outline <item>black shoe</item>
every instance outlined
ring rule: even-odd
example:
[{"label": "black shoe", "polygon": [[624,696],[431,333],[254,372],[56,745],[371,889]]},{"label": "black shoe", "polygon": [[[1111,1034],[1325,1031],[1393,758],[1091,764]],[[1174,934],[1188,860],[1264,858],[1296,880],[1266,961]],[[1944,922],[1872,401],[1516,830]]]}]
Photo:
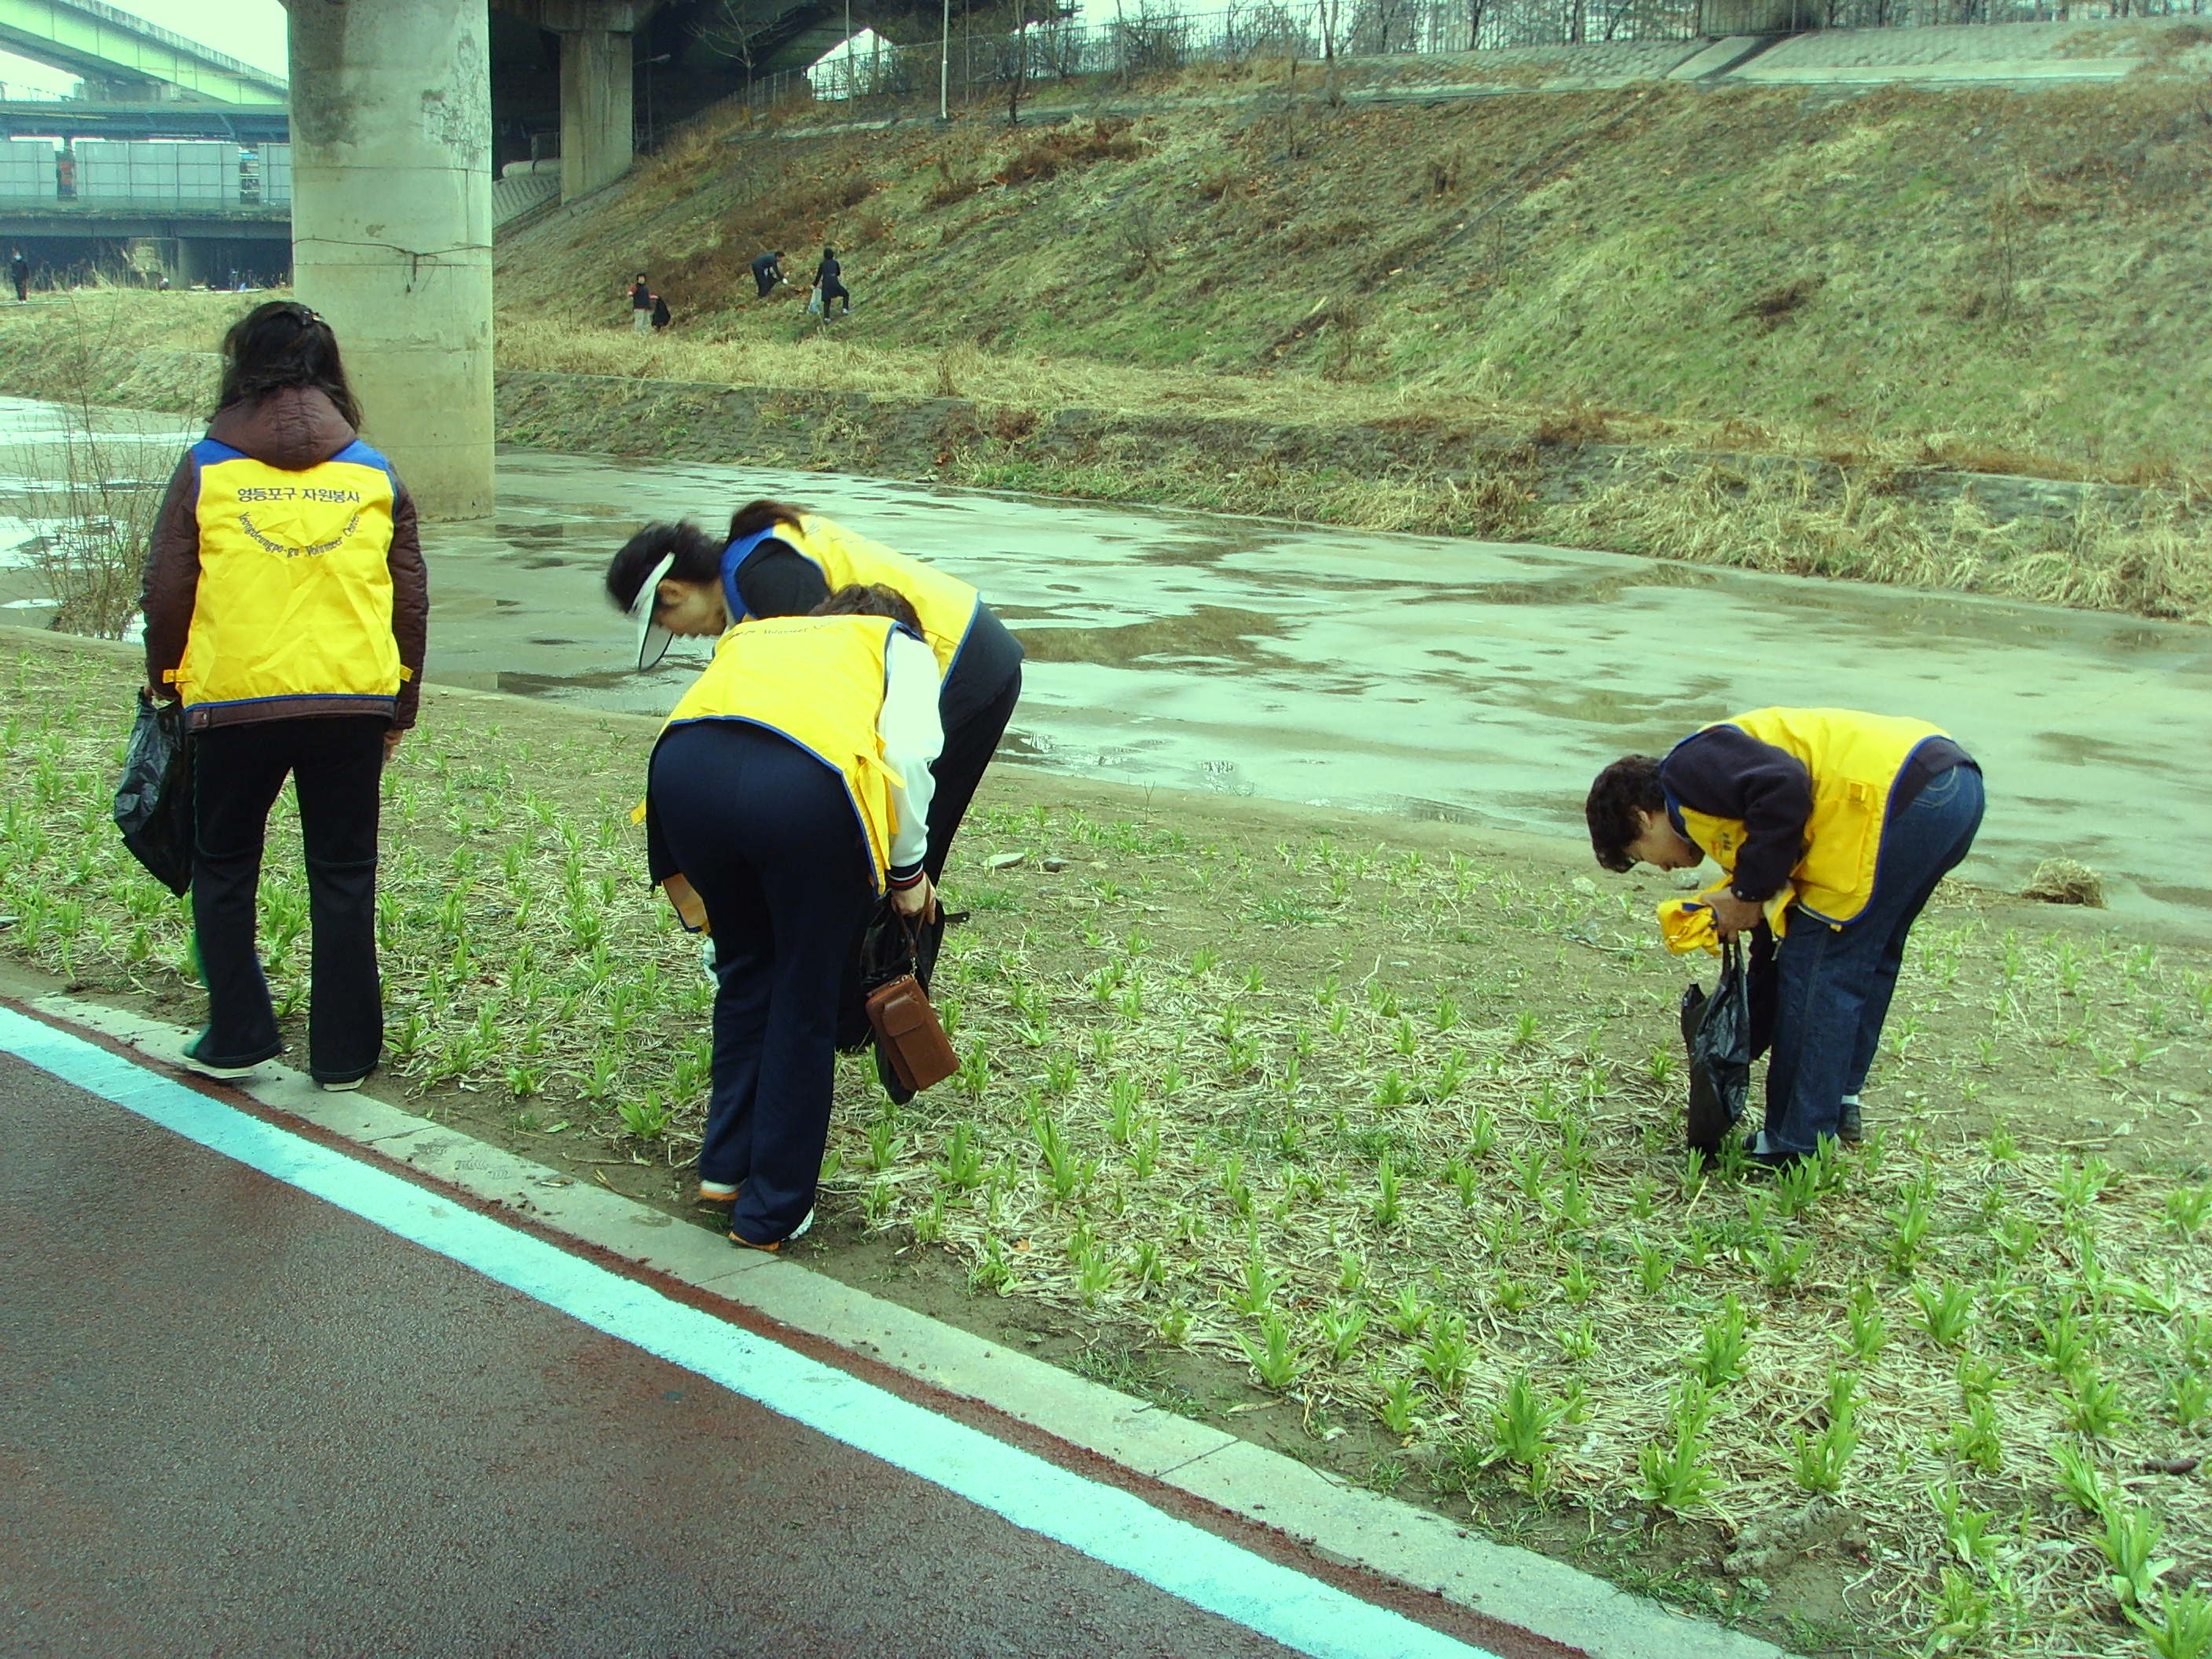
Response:
[{"label": "black shoe", "polygon": [[1743,1152],[1746,1163],[1746,1174],[1755,1178],[1790,1170],[1806,1161],[1806,1154],[1765,1149],[1763,1146],[1764,1130],[1747,1135],[1743,1143]]},{"label": "black shoe", "polygon": [[1862,1141],[1862,1106],[1858,1101],[1846,1100],[1841,1103],[1836,1136],[1844,1145],[1856,1146]]},{"label": "black shoe", "polygon": [[261,1065],[282,1053],[282,1042],[274,1043],[258,1054],[222,1058],[204,1055],[203,1051],[208,1034],[205,1030],[174,1051],[173,1059],[184,1068],[215,1080],[231,1081],[255,1074]]}]

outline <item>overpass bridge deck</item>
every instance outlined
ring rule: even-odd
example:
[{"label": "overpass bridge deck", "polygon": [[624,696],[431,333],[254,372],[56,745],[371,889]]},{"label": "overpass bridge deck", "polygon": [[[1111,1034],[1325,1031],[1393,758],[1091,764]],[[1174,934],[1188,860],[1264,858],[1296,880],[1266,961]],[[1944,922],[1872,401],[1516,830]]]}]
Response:
[{"label": "overpass bridge deck", "polygon": [[0,48],[69,72],[98,86],[170,85],[192,98],[231,105],[284,106],[289,95],[285,77],[262,70],[96,0],[0,0]]}]

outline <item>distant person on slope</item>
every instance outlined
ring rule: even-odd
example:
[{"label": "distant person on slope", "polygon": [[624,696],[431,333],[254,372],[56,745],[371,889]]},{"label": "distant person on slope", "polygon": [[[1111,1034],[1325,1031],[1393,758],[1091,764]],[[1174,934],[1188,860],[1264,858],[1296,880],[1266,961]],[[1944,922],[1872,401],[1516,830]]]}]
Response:
[{"label": "distant person on slope", "polygon": [[650,330],[653,297],[649,287],[647,272],[638,272],[629,291],[633,319],[633,330],[639,334],[645,334]]},{"label": "distant person on slope", "polygon": [[20,249],[15,249],[12,253],[9,266],[11,276],[20,302],[27,302],[30,268],[29,263]]},{"label": "distant person on slope", "polygon": [[784,252],[778,250],[760,255],[750,263],[750,270],[757,283],[758,297],[767,297],[776,287],[787,280],[780,264]]},{"label": "distant person on slope", "polygon": [[841,268],[834,248],[825,246],[814,279],[820,303],[821,313],[826,321],[830,317],[833,302],[842,301],[842,312],[848,315],[851,309],[851,295],[842,282]]},{"label": "distant person on slope", "polygon": [[143,581],[146,665],[153,695],[181,702],[196,755],[196,847],[191,893],[197,948],[208,994],[208,1024],[180,1057],[194,1071],[234,1077],[278,1054],[282,1040],[256,945],[257,896],[269,811],[289,775],[296,797],[309,895],[313,963],[307,1036],[309,1073],[327,1090],[352,1090],[377,1066],[384,1034],[374,921],[382,768],[415,717],[427,639],[428,591],[413,501],[384,457],[359,441],[357,411],[331,328],[307,306],[279,301],[256,307],[225,336],[220,402],[204,439],[185,452],[156,518]]}]

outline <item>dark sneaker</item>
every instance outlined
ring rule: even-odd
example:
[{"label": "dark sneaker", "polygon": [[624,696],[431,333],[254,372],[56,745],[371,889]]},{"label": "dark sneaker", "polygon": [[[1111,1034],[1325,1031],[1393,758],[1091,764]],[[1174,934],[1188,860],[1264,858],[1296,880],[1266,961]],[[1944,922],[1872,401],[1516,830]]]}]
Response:
[{"label": "dark sneaker", "polygon": [[1743,1144],[1747,1176],[1757,1178],[1792,1168],[1805,1161],[1805,1155],[1769,1147],[1763,1129],[1747,1137]]},{"label": "dark sneaker", "polygon": [[273,1048],[265,1054],[242,1060],[216,1060],[200,1058],[198,1051],[207,1035],[204,1032],[177,1049],[175,1060],[179,1066],[199,1075],[217,1080],[231,1081],[253,1075],[264,1062],[281,1052],[281,1048]]},{"label": "dark sneaker", "polygon": [[1846,1098],[1841,1104],[1836,1136],[1844,1145],[1855,1146],[1860,1144],[1862,1138],[1862,1103]]}]

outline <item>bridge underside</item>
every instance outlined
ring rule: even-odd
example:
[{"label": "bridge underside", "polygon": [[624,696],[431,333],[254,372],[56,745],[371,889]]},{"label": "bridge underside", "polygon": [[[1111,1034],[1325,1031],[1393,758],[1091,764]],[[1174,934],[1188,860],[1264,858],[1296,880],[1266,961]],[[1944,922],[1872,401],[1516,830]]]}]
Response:
[{"label": "bridge underside", "polygon": [[[552,152],[555,133],[567,130],[564,159],[581,139],[574,118],[613,119],[627,62],[630,109],[641,140],[650,148],[662,131],[773,73],[805,68],[848,38],[845,0],[492,0],[491,39],[496,149],[501,165]],[[872,29],[886,39],[909,41],[933,38],[939,26],[942,0],[854,0],[849,13],[851,32]],[[607,181],[604,143],[568,193]],[[1008,10],[1005,0],[952,0],[953,16]]]},{"label": "bridge underside", "polygon": [[63,70],[82,80],[90,97],[105,101],[146,102],[175,99],[221,104],[283,107],[288,95],[283,80],[94,0],[0,0],[0,48]]}]

